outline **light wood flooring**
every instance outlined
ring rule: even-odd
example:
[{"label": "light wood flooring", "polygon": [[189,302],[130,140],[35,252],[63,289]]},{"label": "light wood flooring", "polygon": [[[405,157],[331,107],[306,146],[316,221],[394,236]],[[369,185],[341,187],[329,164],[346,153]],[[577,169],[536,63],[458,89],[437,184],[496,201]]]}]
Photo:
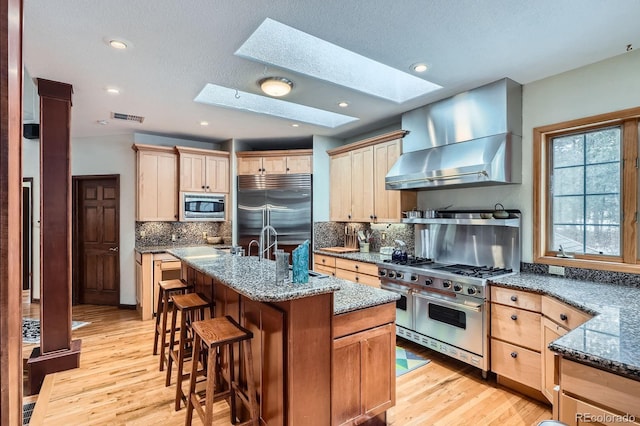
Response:
[{"label": "light wood flooring", "polygon": [[[135,311],[100,306],[82,305],[73,308],[73,320],[90,322],[91,324],[74,331],[73,339],[82,339],[81,368],[54,374],[53,392],[44,417],[43,425],[184,425],[185,409],[175,412],[173,408],[174,386],[164,387],[165,374],[158,371],[158,356],[152,355],[154,321],[140,321]],[[398,343],[430,359],[431,363],[397,378],[397,405],[388,412],[388,423],[393,426],[418,425],[535,425],[541,420],[551,418],[550,408],[535,401],[511,392],[496,384],[494,380],[483,381],[479,370],[458,362],[409,342],[399,339]],[[229,409],[225,402],[218,402],[214,425],[229,425]],[[39,305],[25,303],[23,311],[25,317],[38,318]],[[24,345],[24,351],[26,358],[35,345]],[[193,424],[201,424],[195,418]]]}]

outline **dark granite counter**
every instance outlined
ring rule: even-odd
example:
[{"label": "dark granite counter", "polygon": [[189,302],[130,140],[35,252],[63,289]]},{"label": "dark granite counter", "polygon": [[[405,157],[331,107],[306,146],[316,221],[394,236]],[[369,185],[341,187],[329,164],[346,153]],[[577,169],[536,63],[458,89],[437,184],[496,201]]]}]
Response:
[{"label": "dark granite counter", "polygon": [[551,343],[549,347],[566,358],[589,364],[598,368],[638,380],[640,380],[640,289],[632,286],[589,282],[545,275],[517,274],[492,280],[491,285],[517,289],[548,295],[595,316],[590,320]]},{"label": "dark granite counter", "polygon": [[339,314],[395,301],[399,296],[394,293],[354,283],[333,277],[309,277],[309,283],[301,284],[275,284],[275,262],[268,260],[259,261],[257,257],[249,257],[233,256],[210,247],[197,247],[173,248],[166,251],[195,269],[218,279],[229,287],[252,300],[262,302],[276,302],[307,297],[330,292],[334,292],[334,314]]}]

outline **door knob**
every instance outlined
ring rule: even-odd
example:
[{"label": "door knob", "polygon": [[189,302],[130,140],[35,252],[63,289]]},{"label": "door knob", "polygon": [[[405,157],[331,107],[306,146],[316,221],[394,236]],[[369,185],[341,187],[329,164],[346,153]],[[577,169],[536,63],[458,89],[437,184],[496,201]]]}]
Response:
[{"label": "door knob", "polygon": [[117,252],[119,248],[117,247],[113,247],[109,248],[109,251]]}]

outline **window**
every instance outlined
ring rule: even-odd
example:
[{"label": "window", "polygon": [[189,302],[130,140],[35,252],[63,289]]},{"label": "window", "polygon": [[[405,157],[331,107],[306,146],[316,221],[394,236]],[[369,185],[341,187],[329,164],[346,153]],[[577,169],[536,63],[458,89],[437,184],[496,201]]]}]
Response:
[{"label": "window", "polygon": [[534,147],[536,158],[534,165],[534,251],[537,262],[598,269],[632,270],[637,262],[638,246],[636,224],[638,177],[637,161],[638,151],[638,120],[640,108],[622,111],[534,129]]}]

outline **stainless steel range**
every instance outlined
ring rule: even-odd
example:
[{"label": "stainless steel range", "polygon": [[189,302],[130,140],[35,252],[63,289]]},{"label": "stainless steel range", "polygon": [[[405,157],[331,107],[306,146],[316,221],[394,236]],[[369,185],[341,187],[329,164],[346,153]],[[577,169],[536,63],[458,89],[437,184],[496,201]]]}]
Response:
[{"label": "stainless steel range", "polygon": [[520,212],[511,212],[509,219],[481,219],[479,212],[447,212],[448,217],[431,219],[411,219],[406,222],[416,224],[416,257],[409,257],[407,261],[388,260],[377,264],[383,290],[398,292],[402,296],[397,302],[396,317],[397,335],[480,368],[485,378],[489,368],[489,292],[486,278],[511,274],[519,270],[520,256]]}]

